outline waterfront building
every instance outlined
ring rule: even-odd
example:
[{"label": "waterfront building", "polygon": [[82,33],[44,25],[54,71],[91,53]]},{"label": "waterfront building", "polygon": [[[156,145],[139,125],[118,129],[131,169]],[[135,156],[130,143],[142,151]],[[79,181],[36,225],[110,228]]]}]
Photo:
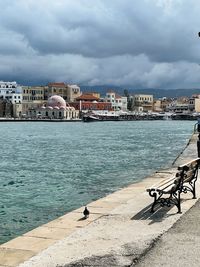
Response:
[{"label": "waterfront building", "polygon": [[47,101],[45,101],[45,92],[47,89],[47,87],[45,86],[22,86],[22,113],[24,117],[28,112],[30,109],[34,109],[38,108]]},{"label": "waterfront building", "polygon": [[9,100],[12,104],[21,104],[22,102],[22,87],[20,86],[15,82],[8,82],[0,81],[0,96],[2,96],[4,100],[5,99]]},{"label": "waterfront building", "polygon": [[168,111],[176,113],[186,113],[190,112],[189,105],[190,104],[186,104],[178,103],[175,101],[174,102],[170,104],[167,108],[167,112]]},{"label": "waterfront building", "polygon": [[100,102],[100,95],[96,95],[96,92],[95,94],[91,93],[85,93],[78,97],[77,97],[75,102],[70,103],[70,105],[71,105],[77,109],[81,111],[87,112],[88,111],[94,111],[98,110],[105,111],[111,111],[113,110],[112,105],[110,102]]},{"label": "waterfront building", "polygon": [[105,100],[107,100],[105,101],[111,103],[113,110],[116,111],[122,110],[123,111],[127,111],[127,97],[123,97],[114,92],[115,91],[109,90],[106,94]]},{"label": "waterfront building", "polygon": [[46,88],[45,86],[22,86],[22,91],[23,101],[44,101],[44,96]]},{"label": "waterfront building", "polygon": [[7,99],[3,99],[3,97],[0,97],[0,117],[6,117],[8,118],[13,117],[13,104]]},{"label": "waterfront building", "polygon": [[53,95],[48,99],[47,103],[39,107],[31,109],[28,112],[28,117],[35,119],[57,119],[74,120],[79,119],[79,111],[77,110],[75,110],[75,108],[66,103],[66,101],[61,96],[57,95]]},{"label": "waterfront building", "polygon": [[49,83],[45,92],[45,99],[47,99],[52,96],[54,95],[58,95],[62,97],[65,101],[70,102],[74,102],[75,98],[79,97],[81,94],[80,88],[79,86],[74,84],[75,85],[66,84],[63,82],[55,82],[53,83]]},{"label": "waterfront building", "polygon": [[[10,82],[0,81],[0,97],[5,100],[8,100],[3,102],[9,103],[7,102],[10,102],[12,105],[12,113],[11,111],[9,112],[10,116],[16,117],[20,117],[22,113],[22,87],[18,85],[16,81]],[[5,110],[5,117],[7,113]]]},{"label": "waterfront building", "polygon": [[94,101],[99,101],[100,97],[95,96],[93,93],[83,93],[82,95],[76,98],[76,101],[87,101],[85,102],[89,101],[91,102]]},{"label": "waterfront building", "polygon": [[80,96],[81,95],[81,91],[79,86],[75,84],[72,85],[68,84],[66,85],[67,93],[67,99],[65,99],[69,102],[74,102],[76,98]]},{"label": "waterfront building", "polygon": [[162,112],[169,111],[169,108],[168,107],[174,102],[173,100],[169,98],[164,97],[159,99],[154,100],[154,105],[153,110],[156,112]]},{"label": "waterfront building", "polygon": [[162,102],[159,98],[158,100],[154,100],[154,102],[153,111],[158,112],[163,112],[162,106]]},{"label": "waterfront building", "polygon": [[192,96],[189,100],[189,107],[190,111],[197,112],[199,113],[200,111],[200,95],[194,95],[196,96]]},{"label": "waterfront building", "polygon": [[65,100],[67,100],[66,87],[65,83],[63,82],[57,82],[53,83],[49,83],[47,86],[47,90],[45,92],[45,99],[47,99],[52,96],[54,95],[58,95],[62,97]]},{"label": "waterfront building", "polygon": [[135,94],[133,97],[133,107],[135,111],[140,112],[149,112],[153,111],[153,95],[139,94]]}]

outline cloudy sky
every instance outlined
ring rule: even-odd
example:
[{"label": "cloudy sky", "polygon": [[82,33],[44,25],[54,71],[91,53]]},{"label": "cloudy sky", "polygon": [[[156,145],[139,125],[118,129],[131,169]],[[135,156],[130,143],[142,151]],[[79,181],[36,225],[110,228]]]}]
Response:
[{"label": "cloudy sky", "polygon": [[134,88],[200,88],[200,39],[198,35],[200,28],[200,1],[195,0],[61,0],[0,0],[0,8],[1,12],[0,19],[0,80],[15,80],[22,84],[45,84],[50,81],[62,81],[87,85],[107,85],[130,86]]}]

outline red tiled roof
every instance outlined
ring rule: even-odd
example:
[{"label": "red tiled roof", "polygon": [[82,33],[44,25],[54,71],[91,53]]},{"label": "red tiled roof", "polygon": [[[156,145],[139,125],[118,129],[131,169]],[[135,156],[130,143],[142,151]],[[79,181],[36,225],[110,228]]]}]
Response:
[{"label": "red tiled roof", "polygon": [[94,95],[95,94],[100,94],[97,92],[92,92],[94,91],[90,92],[89,91],[84,93],[85,94],[90,94]]},{"label": "red tiled roof", "polygon": [[58,82],[56,83],[49,83],[48,86],[51,87],[65,87],[65,83],[61,82],[60,83]]},{"label": "red tiled roof", "polygon": [[116,93],[115,98],[120,99],[118,98],[122,98],[122,96],[121,96],[117,94]]},{"label": "red tiled roof", "polygon": [[82,94],[82,95],[76,98],[76,100],[79,100],[77,101],[82,100],[87,100],[90,101],[88,100],[93,101],[91,100],[95,101],[94,100],[98,101],[100,99],[98,97],[94,96],[91,94]]}]

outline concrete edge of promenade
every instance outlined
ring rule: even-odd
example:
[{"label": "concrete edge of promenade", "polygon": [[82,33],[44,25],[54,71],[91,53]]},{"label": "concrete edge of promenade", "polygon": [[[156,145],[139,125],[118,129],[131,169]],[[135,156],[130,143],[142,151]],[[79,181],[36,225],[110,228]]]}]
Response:
[{"label": "concrete edge of promenade", "polygon": [[[197,157],[197,151],[196,146],[197,138],[197,134],[193,134],[186,147],[177,158],[171,168],[159,171],[137,183],[128,186],[116,192],[89,204],[88,207],[91,213],[88,219],[84,220],[82,217],[83,207],[73,211],[12,240],[5,243],[0,246],[0,267],[4,266],[11,267],[17,266],[24,267],[59,267],[63,266],[67,267],[78,266],[106,266],[110,267],[119,266],[133,266],[141,256],[145,254],[163,234],[171,228],[181,217],[187,211],[196,203],[197,199],[192,199],[190,194],[185,194],[182,203],[182,214],[177,214],[177,207],[159,209],[152,215],[149,210],[152,201],[145,189],[156,183],[163,181],[176,173],[177,167]],[[200,179],[198,179],[197,186],[197,196],[200,196]]]}]

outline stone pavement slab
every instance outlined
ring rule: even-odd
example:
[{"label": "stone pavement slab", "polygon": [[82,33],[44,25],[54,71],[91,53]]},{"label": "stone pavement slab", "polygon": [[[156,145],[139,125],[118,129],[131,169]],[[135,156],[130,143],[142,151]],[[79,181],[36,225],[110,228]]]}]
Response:
[{"label": "stone pavement slab", "polygon": [[1,248],[24,250],[29,250],[35,252],[39,252],[42,250],[43,250],[54,243],[55,243],[55,240],[51,239],[43,238],[32,237],[26,236],[21,236],[19,237],[18,237],[1,245]]},{"label": "stone pavement slab", "polygon": [[64,228],[54,228],[41,226],[25,234],[24,235],[24,236],[31,237],[43,238],[50,239],[59,240],[73,232],[73,227],[72,229]]},{"label": "stone pavement slab", "polygon": [[7,266],[12,267],[16,266],[22,262],[23,262],[34,256],[36,253],[26,250],[12,249],[0,248],[0,261],[2,265],[3,266]]}]

